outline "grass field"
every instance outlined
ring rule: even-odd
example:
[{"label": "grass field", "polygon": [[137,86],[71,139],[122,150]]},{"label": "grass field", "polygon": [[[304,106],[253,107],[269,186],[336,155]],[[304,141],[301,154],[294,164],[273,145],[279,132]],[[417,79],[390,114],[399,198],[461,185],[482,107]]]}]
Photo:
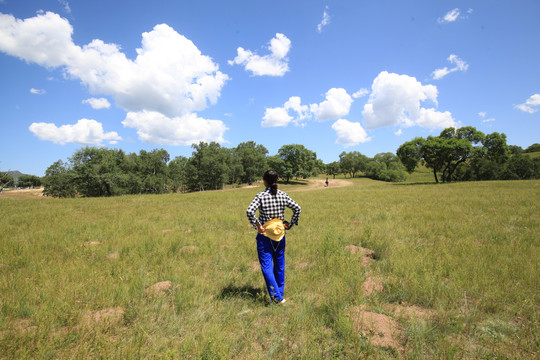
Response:
[{"label": "grass field", "polygon": [[199,193],[78,199],[0,197],[0,359],[37,358],[41,359],[96,358],[266,359],[369,358],[449,359],[537,358],[539,354],[540,181],[504,181],[434,184],[430,173],[421,173],[407,183],[393,184],[364,179],[347,179],[349,186],[323,188],[318,184],[301,181],[294,185],[280,186],[303,207],[299,226],[287,234],[285,306],[269,306],[256,254],[255,231],[248,224],[244,210],[261,187]]}]

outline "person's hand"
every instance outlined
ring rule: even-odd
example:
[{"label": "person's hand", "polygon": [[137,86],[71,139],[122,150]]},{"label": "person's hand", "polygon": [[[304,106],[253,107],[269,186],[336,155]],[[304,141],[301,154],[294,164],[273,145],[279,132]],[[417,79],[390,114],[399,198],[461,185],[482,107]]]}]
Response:
[{"label": "person's hand", "polygon": [[258,231],[261,235],[262,234],[264,233],[266,229],[262,226],[259,224],[257,225]]},{"label": "person's hand", "polygon": [[283,224],[285,229],[288,230],[292,227],[291,226],[287,221],[284,221]]}]

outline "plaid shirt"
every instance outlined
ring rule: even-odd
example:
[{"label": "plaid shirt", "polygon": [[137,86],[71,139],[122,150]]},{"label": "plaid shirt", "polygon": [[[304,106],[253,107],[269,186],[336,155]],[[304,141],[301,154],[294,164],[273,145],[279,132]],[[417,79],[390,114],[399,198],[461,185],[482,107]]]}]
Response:
[{"label": "plaid shirt", "polygon": [[[256,228],[258,223],[262,225],[268,221],[278,218],[279,219],[284,220],[285,207],[292,209],[293,213],[290,225],[298,225],[298,221],[301,210],[301,208],[295,201],[290,198],[288,194],[278,189],[276,195],[272,195],[270,188],[267,189],[257,194],[247,209],[247,216],[252,225]],[[255,213],[258,208],[259,210],[259,219],[256,218]]]}]

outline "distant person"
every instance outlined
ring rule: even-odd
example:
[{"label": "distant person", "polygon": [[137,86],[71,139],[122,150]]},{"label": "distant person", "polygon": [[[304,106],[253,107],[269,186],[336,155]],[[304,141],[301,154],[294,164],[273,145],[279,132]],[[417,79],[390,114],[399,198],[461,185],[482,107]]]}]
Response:
[{"label": "distant person", "polygon": [[[270,170],[264,173],[263,178],[265,190],[257,194],[247,209],[247,216],[252,225],[258,230],[256,238],[258,255],[261,268],[272,303],[279,304],[285,303],[284,293],[285,277],[285,230],[289,230],[294,225],[298,225],[299,216],[302,208],[284,192],[277,188],[278,175],[276,171]],[[284,221],[285,207],[291,208],[293,212],[292,218],[290,222]],[[259,212],[259,217],[257,220],[255,213],[258,208]]]},{"label": "distant person", "polygon": [[329,178],[327,177],[325,182],[325,186],[328,187],[329,185]]}]

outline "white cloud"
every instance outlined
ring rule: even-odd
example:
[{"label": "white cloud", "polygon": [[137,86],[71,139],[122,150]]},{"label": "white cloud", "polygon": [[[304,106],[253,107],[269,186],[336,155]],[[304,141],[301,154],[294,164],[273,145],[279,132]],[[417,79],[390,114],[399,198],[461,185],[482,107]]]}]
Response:
[{"label": "white cloud", "polygon": [[[197,117],[193,113],[204,109],[210,104],[216,103],[222,88],[228,79],[227,75],[222,73],[210,57],[201,54],[200,50],[188,39],[165,24],[156,25],[153,30],[142,34],[142,46],[137,51],[137,57],[133,60],[128,59],[117,44],[108,44],[98,39],[81,47],[74,44],[72,38],[73,28],[67,20],[52,12],[45,12],[24,20],[17,19],[10,15],[0,14],[0,51],[40,65],[49,68],[62,67],[67,77],[80,80],[92,94],[112,95],[117,105],[130,112],[158,112],[169,118]],[[182,129],[171,133],[164,143],[183,142]],[[283,54],[284,50],[279,44],[272,44],[274,53]],[[202,119],[201,129],[207,125]]]},{"label": "white cloud", "polygon": [[354,93],[352,95],[353,98],[357,99],[369,94],[369,90],[365,88],[361,88],[361,89]]},{"label": "white cloud", "polygon": [[483,123],[491,122],[495,121],[495,118],[489,118],[487,119],[483,119],[482,122]]},{"label": "white cloud", "polygon": [[537,108],[540,104],[540,94],[534,94],[527,99],[525,103],[516,105],[514,107],[524,112],[530,113],[530,114],[534,113],[538,111],[538,108]]},{"label": "white cloud", "polygon": [[451,63],[455,65],[456,66],[450,69],[446,67],[439,69],[434,70],[432,74],[432,79],[437,80],[441,79],[450,73],[458,71],[465,71],[467,70],[469,66],[464,60],[460,59],[457,55],[453,54],[451,54],[448,58],[447,60]]},{"label": "white cloud", "polygon": [[38,89],[32,88],[30,89],[30,93],[37,95],[42,95],[46,94],[46,90],[42,89]]},{"label": "white cloud", "polygon": [[274,108],[265,108],[265,114],[261,123],[261,126],[266,127],[284,127],[288,125],[293,119],[293,117],[289,115],[287,109],[283,107],[276,107]]},{"label": "white cloud", "polygon": [[336,132],[337,138],[336,143],[341,144],[345,146],[352,146],[369,141],[371,138],[367,136],[367,134],[363,127],[357,122],[351,122],[347,120],[343,119],[339,119],[332,125],[332,129]]},{"label": "white cloud", "polygon": [[460,14],[460,12],[459,8],[454,8],[456,9],[451,10],[445,14],[442,18],[438,18],[438,22],[441,23],[448,23],[453,22],[457,20]]},{"label": "white cloud", "polygon": [[82,119],[73,125],[63,125],[59,127],[52,123],[32,123],[29,127],[30,131],[41,140],[51,141],[55,143],[63,145],[67,143],[73,143],[81,145],[101,145],[103,141],[109,141],[110,144],[114,144],[123,139],[115,132],[104,132],[103,127],[101,123],[91,119]]},{"label": "white cloud", "polygon": [[122,123],[124,126],[137,129],[137,133],[141,140],[152,145],[162,144],[171,145],[190,145],[202,141],[209,142],[214,141],[222,143],[225,142],[223,135],[227,129],[224,123],[219,120],[209,120],[197,117],[193,112],[185,115],[170,118],[158,112],[148,111],[145,110],[140,112],[128,112],[125,119]]},{"label": "white cloud", "polygon": [[64,7],[64,11],[67,13],[71,13],[71,9],[68,1],[66,0],[58,0],[59,3]]},{"label": "white cloud", "polygon": [[403,135],[402,134],[402,130],[401,128],[399,129],[393,133],[397,136]]},{"label": "white cloud", "polygon": [[88,98],[90,99],[83,100],[82,103],[85,104],[89,104],[92,108],[97,109],[102,109],[106,108],[106,109],[110,108],[111,104],[109,102],[106,98]]},{"label": "white cloud", "polygon": [[[353,101],[352,97],[342,88],[332,88],[327,91],[325,100],[318,104],[302,105],[300,96],[292,96],[282,107],[268,108],[265,109],[265,114],[263,118],[262,126],[286,126],[291,122],[296,125],[305,126],[304,120],[315,118],[316,120],[323,121],[337,118],[348,115]],[[294,113],[295,117],[291,116],[290,112]]]},{"label": "white cloud", "polygon": [[323,13],[323,17],[321,21],[317,26],[317,29],[318,33],[322,33],[322,28],[330,23],[330,17],[327,11],[328,10],[328,6],[326,6],[324,11]]},{"label": "white cloud", "polygon": [[479,112],[478,115],[483,118],[486,117],[487,113],[485,112]]},{"label": "white cloud", "polygon": [[310,105],[310,112],[312,112],[317,120],[323,121],[348,115],[350,110],[350,107],[353,101],[350,95],[342,88],[331,88],[326,94],[326,100],[325,100],[319,104],[314,104]]},{"label": "white cloud", "polygon": [[251,71],[254,76],[262,76],[266,75],[271,76],[283,76],[288,71],[289,71],[287,55],[291,46],[291,41],[284,35],[280,33],[276,33],[276,36],[270,40],[270,44],[267,48],[271,51],[269,55],[260,56],[252,52],[241,47],[237,48],[237,55],[234,59],[228,61],[228,65],[244,65],[246,71]]},{"label": "white cloud", "polygon": [[389,126],[400,126],[405,127],[417,125],[431,129],[442,128],[451,126],[458,127],[450,112],[439,112],[432,108],[425,108],[421,107],[421,102],[430,101],[437,105],[438,89],[433,85],[423,85],[413,77],[383,71],[373,81],[371,93],[367,102],[364,106],[363,115],[363,121],[366,128],[372,129]]}]

